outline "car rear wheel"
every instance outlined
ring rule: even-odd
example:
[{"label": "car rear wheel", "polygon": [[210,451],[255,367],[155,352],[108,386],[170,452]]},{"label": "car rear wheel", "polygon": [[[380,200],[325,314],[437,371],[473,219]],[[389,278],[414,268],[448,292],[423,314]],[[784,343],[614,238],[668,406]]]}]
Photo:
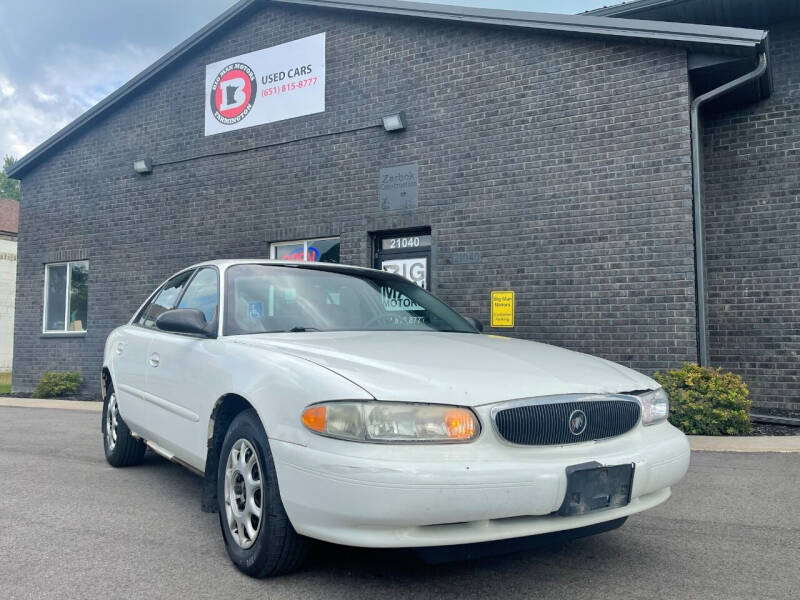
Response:
[{"label": "car rear wheel", "polygon": [[109,384],[103,408],[102,419],[102,427],[105,456],[108,463],[115,467],[133,466],[141,463],[147,446],[143,441],[133,437],[119,412],[116,394],[113,386]]},{"label": "car rear wheel", "polygon": [[223,441],[218,468],[217,495],[220,523],[227,551],[234,564],[245,574],[260,578],[281,575],[295,570],[301,566],[308,552],[309,540],[296,533],[287,516],[280,498],[277,477],[267,437],[253,409],[240,413],[232,422]]}]

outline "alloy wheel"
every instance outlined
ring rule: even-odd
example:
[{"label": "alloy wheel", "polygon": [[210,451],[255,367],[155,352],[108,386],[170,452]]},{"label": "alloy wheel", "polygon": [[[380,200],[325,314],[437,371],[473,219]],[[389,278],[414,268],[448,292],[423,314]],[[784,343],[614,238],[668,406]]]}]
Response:
[{"label": "alloy wheel", "polygon": [[109,398],[106,414],[106,423],[105,432],[107,445],[109,451],[113,451],[117,443],[118,431],[118,426],[119,416],[117,402],[115,393],[112,393]]},{"label": "alloy wheel", "polygon": [[248,549],[255,543],[261,527],[263,505],[263,484],[261,476],[262,472],[256,451],[247,439],[240,439],[233,444],[228,456],[225,471],[224,491],[226,519],[231,536],[241,548]]}]

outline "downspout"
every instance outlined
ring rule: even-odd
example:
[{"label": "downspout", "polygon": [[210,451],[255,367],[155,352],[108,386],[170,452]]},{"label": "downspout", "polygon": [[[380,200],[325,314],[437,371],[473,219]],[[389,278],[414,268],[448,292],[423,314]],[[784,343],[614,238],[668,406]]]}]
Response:
[{"label": "downspout", "polygon": [[767,59],[766,52],[761,52],[757,66],[754,70],[723,85],[700,95],[692,101],[690,114],[691,122],[692,167],[693,177],[692,181],[694,222],[697,317],[698,343],[698,363],[702,366],[709,366],[708,330],[705,261],[704,216],[703,192],[702,188],[703,172],[701,129],[699,112],[702,105],[747,83],[762,76],[767,68]]}]

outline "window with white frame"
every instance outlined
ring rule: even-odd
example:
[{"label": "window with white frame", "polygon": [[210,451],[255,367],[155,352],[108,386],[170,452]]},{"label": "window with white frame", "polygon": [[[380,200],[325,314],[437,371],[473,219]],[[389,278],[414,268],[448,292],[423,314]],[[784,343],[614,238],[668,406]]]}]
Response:
[{"label": "window with white frame", "polygon": [[89,267],[88,261],[74,261],[76,262],[53,263],[45,265],[45,285],[43,331],[47,333],[81,333],[87,330],[88,283]]},{"label": "window with white frame", "polygon": [[340,240],[337,236],[330,238],[323,238],[282,242],[271,244],[270,251],[272,259],[305,262],[317,262],[340,263]]}]

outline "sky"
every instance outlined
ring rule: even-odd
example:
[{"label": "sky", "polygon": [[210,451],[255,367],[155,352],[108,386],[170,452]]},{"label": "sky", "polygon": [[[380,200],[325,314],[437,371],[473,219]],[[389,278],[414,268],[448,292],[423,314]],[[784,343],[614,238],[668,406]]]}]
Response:
[{"label": "sky", "polygon": [[[4,155],[22,156],[109,94],[232,5],[236,0],[46,0],[0,0],[0,164]],[[437,0],[438,3],[540,12],[575,13],[619,2],[612,0]]]}]

